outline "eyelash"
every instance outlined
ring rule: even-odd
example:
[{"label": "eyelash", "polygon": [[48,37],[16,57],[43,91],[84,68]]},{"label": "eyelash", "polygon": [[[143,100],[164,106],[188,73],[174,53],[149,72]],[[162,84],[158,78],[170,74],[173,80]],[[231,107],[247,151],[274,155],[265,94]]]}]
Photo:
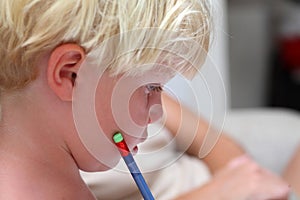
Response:
[{"label": "eyelash", "polygon": [[157,87],[157,85],[153,85],[149,84],[150,85],[146,85],[146,88],[148,92],[153,92],[151,91],[159,92],[163,91],[163,90],[162,86],[158,85]]}]

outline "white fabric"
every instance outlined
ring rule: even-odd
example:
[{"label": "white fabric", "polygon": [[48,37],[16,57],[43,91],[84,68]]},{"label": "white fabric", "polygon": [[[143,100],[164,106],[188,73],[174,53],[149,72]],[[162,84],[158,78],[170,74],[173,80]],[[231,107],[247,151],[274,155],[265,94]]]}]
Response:
[{"label": "white fabric", "polygon": [[[160,125],[156,124],[151,126],[149,130],[150,139],[139,147],[139,154],[142,156],[135,156],[135,159],[141,170],[152,192],[156,199],[168,200],[173,198],[177,195],[192,189],[205,183],[210,179],[210,174],[208,169],[205,164],[197,158],[192,157],[185,154],[181,154],[174,150],[175,146],[170,144],[170,137],[169,132],[165,129],[161,129]],[[116,199],[129,200],[142,199],[142,198],[134,182],[123,161],[122,160],[115,169],[105,172],[89,173],[81,172],[82,176],[98,199]],[[162,149],[155,156],[155,158],[146,155],[156,151],[158,149]],[[159,134],[156,134],[157,130],[161,130]]]},{"label": "white fabric", "polygon": [[262,166],[278,174],[281,174],[291,157],[295,151],[297,146],[300,145],[300,113],[292,110],[280,108],[258,108],[256,109],[243,109],[233,110],[227,115],[227,119],[225,125],[225,131],[240,143],[251,156]]}]

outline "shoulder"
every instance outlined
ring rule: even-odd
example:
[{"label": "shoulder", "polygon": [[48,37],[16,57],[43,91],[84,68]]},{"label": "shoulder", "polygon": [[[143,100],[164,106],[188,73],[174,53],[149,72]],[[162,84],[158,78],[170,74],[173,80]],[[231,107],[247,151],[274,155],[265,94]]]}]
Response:
[{"label": "shoulder", "polygon": [[94,195],[90,192],[88,188],[82,187],[77,187],[77,188],[70,186],[64,184],[66,183],[47,184],[48,180],[45,177],[43,182],[34,180],[26,179],[28,180],[21,179],[17,177],[13,177],[2,179],[1,176],[0,191],[0,199],[11,200],[21,199],[26,200],[51,200],[55,199],[59,200],[66,199],[82,200],[80,199],[91,200],[95,200]]},{"label": "shoulder", "polygon": [[22,166],[22,164],[17,165],[9,162],[0,162],[5,165],[0,168],[0,199],[11,200],[19,199],[28,200],[37,200],[70,199],[79,200],[83,199],[88,200],[95,200],[95,198],[83,181],[75,180],[68,178],[57,176],[53,173],[45,171],[31,169],[27,166]]}]

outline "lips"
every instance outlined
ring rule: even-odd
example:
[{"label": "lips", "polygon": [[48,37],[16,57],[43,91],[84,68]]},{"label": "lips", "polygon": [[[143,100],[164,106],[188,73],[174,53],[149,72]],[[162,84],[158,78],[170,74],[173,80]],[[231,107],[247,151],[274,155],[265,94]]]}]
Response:
[{"label": "lips", "polygon": [[131,151],[132,155],[134,155],[135,156],[138,152],[139,150],[137,146],[133,147],[133,149]]},{"label": "lips", "polygon": [[136,145],[132,150],[132,154],[135,155],[138,153],[138,147]]},{"label": "lips", "polygon": [[124,138],[129,148],[131,153],[134,155],[136,155],[138,153],[138,149],[137,145],[144,142],[146,140],[148,133],[147,134],[147,129],[145,129],[143,134],[141,134],[137,137],[133,137],[129,135],[124,134]]}]

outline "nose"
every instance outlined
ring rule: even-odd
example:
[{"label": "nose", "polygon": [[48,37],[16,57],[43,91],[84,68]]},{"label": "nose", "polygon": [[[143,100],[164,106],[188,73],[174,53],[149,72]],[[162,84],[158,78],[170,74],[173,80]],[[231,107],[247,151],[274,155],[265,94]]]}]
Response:
[{"label": "nose", "polygon": [[153,123],[160,119],[163,115],[163,111],[161,97],[161,92],[156,93],[158,94],[154,94],[149,97],[149,118],[150,118],[149,122],[152,123]]}]

